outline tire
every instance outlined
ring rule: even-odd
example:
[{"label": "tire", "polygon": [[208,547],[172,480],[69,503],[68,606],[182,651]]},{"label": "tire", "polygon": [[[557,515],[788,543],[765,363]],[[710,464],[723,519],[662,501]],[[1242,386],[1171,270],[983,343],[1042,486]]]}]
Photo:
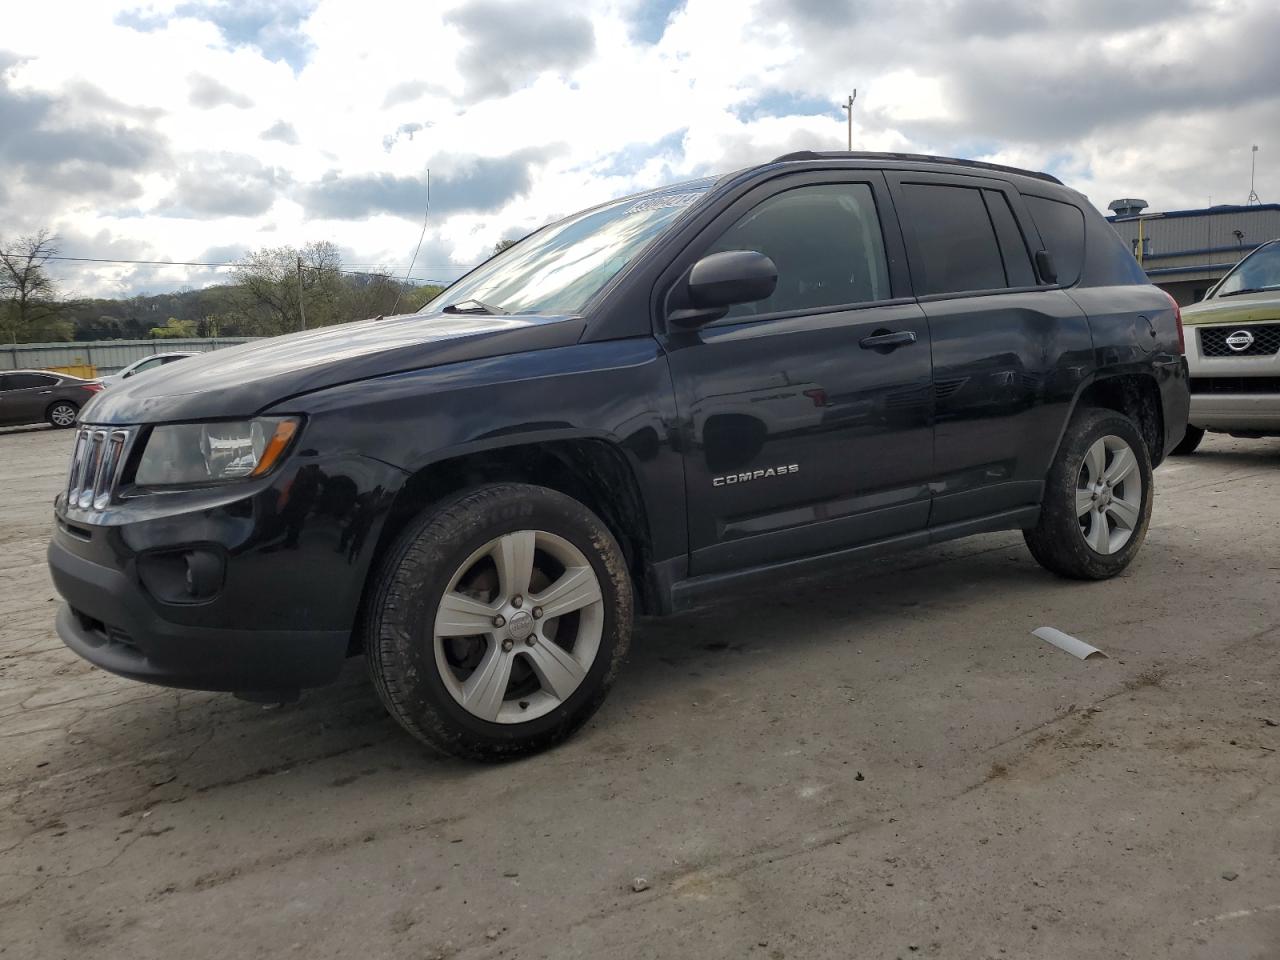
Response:
[{"label": "tire", "polygon": [[[1088,408],[1079,412],[1068,426],[1047,478],[1038,526],[1024,532],[1024,538],[1033,556],[1043,567],[1066,578],[1100,581],[1117,575],[1129,565],[1145,538],[1149,524],[1153,498],[1152,469],[1148,450],[1135,424],[1123,414],[1107,409]],[[1095,483],[1100,473],[1103,483]]]},{"label": "tire", "polygon": [[1170,453],[1175,456],[1183,456],[1192,454],[1199,446],[1205,435],[1206,430],[1188,424],[1183,437]]},{"label": "tire", "polygon": [[70,428],[75,426],[78,409],[77,405],[70,401],[63,400],[52,403],[46,412],[46,418],[49,423],[56,428]]},{"label": "tire", "polygon": [[502,483],[480,487],[428,509],[394,544],[372,581],[364,628],[365,653],[373,681],[384,706],[411,735],[440,752],[467,759],[499,761],[534,753],[563,741],[585,723],[602,703],[628,650],[632,625],[632,591],[627,566],[617,542],[601,521],[582,504],[553,490],[525,484]]}]

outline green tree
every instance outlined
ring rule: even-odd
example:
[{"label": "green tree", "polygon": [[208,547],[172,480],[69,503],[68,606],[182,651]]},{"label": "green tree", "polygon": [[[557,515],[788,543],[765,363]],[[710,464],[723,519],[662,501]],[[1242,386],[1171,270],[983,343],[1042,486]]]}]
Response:
[{"label": "green tree", "polygon": [[10,341],[70,340],[73,332],[71,324],[60,322],[62,306],[58,298],[57,284],[47,271],[47,262],[58,254],[57,238],[49,231],[42,229],[35,234],[18,238],[10,244],[0,238],[0,318]]},{"label": "green tree", "polygon": [[324,326],[352,318],[342,315],[343,283],[341,259],[336,246],[327,240],[311,243],[300,249],[289,246],[266,248],[247,254],[234,270],[233,276],[237,290],[237,311],[256,334],[273,335],[296,331],[308,327]]},{"label": "green tree", "polygon": [[149,334],[151,338],[160,339],[191,338],[197,336],[197,320],[180,320],[170,316],[165,325],[151,328]]},{"label": "green tree", "polygon": [[512,239],[501,239],[494,245],[493,255],[497,255],[516,243],[519,241]]}]

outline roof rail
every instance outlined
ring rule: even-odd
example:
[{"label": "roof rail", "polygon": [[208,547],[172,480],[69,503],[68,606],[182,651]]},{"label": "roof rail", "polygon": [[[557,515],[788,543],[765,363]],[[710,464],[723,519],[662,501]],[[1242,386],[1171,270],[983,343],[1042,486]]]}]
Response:
[{"label": "roof rail", "polygon": [[947,164],[1021,175],[1061,185],[1062,181],[1050,174],[1025,169],[979,161],[929,155],[903,153],[860,151],[797,151],[777,157],[772,162],[842,159],[869,160],[890,160],[904,162],[913,162]]}]

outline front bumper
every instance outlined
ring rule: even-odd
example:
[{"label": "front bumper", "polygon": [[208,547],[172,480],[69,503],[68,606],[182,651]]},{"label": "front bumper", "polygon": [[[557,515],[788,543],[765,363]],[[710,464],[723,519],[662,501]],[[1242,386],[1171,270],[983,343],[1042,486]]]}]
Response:
[{"label": "front bumper", "polygon": [[1259,433],[1280,433],[1280,393],[1266,394],[1243,394],[1192,394],[1190,421],[1192,425],[1208,430],[1224,432]]},{"label": "front bumper", "polygon": [[322,685],[335,679],[346,655],[350,630],[268,630],[203,626],[167,621],[124,571],[101,565],[71,552],[55,537],[47,552],[53,582],[64,599],[57,612],[56,629],[63,642],[78,655],[104,669],[131,679],[175,687],[235,691],[285,690]]},{"label": "front bumper", "polygon": [[[350,649],[363,585],[400,472],[376,461],[352,455],[323,459],[304,455],[267,479],[178,495],[119,498],[101,511],[68,506],[65,493],[55,503],[55,523],[47,557],[53,582],[65,601],[57,613],[56,632],[72,651],[104,669],[132,679],[176,687],[243,692],[290,690],[321,685],[335,680]],[[197,594],[191,595],[192,557],[207,561]]]}]

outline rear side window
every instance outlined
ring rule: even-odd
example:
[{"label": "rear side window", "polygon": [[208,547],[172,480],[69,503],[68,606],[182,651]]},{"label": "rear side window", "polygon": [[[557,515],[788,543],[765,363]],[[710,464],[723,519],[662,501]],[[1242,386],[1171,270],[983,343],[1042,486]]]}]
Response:
[{"label": "rear side window", "polygon": [[57,383],[57,378],[36,374],[11,374],[6,377],[5,389],[26,389],[51,386]]},{"label": "rear side window", "polygon": [[778,282],[773,295],[766,300],[734,306],[726,316],[732,318],[849,305],[890,298],[889,281],[883,237],[870,185],[863,183],[804,185],[767,198],[728,228],[705,253],[752,249],[772,258],[778,270]]},{"label": "rear side window", "polygon": [[980,189],[967,187],[906,183],[902,187],[905,218],[914,232],[921,262],[915,265],[915,273],[923,273],[922,277],[913,275],[917,295],[925,295],[999,289],[1007,286],[1002,258],[994,227]]},{"label": "rear side window", "polygon": [[1003,257],[1007,281],[1009,287],[1031,287],[1037,283],[1026,244],[1006,196],[1000,191],[985,189],[983,193],[999,242]]},{"label": "rear side window", "polygon": [[1064,286],[1074,285],[1079,279],[1084,255],[1085,227],[1083,213],[1075,205],[1030,195],[1024,195],[1024,199],[1047,250],[1052,256],[1058,275],[1058,282]]}]

